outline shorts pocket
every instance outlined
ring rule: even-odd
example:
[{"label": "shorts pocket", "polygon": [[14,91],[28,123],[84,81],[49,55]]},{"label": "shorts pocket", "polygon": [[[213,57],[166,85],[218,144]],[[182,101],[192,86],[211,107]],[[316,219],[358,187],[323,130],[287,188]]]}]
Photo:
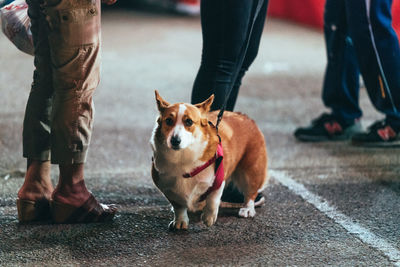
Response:
[{"label": "shorts pocket", "polygon": [[45,10],[47,20],[49,23],[49,40],[51,44],[61,46],[59,45],[79,46],[93,44],[99,42],[100,34],[100,9],[99,0],[93,3],[85,1],[81,1],[85,4],[80,4],[74,1],[69,5],[64,4],[65,0],[62,1],[62,2],[54,7],[46,7]]},{"label": "shorts pocket", "polygon": [[72,48],[55,49],[51,51],[51,56],[53,75],[53,83],[56,91],[72,90],[77,92],[83,90],[93,90],[97,87],[99,80],[100,65],[99,54],[99,45],[89,45],[80,47]]}]

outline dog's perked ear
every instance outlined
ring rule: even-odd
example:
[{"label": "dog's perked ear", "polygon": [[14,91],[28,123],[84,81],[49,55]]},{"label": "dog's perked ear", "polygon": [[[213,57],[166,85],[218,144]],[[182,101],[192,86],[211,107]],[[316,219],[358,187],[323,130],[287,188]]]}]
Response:
[{"label": "dog's perked ear", "polygon": [[155,97],[157,104],[158,109],[161,113],[162,112],[169,106],[170,106],[170,104],[162,98],[159,94],[157,90],[155,90]]},{"label": "dog's perked ear", "polygon": [[214,94],[212,94],[208,99],[201,103],[197,104],[195,104],[196,107],[200,109],[202,113],[206,113],[209,112],[214,99]]}]

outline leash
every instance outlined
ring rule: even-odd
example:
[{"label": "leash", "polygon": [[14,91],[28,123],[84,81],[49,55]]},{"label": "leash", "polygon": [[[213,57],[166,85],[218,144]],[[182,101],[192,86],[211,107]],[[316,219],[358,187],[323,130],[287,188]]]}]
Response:
[{"label": "leash", "polygon": [[[254,13],[252,22],[248,33],[246,38],[247,38],[241,49],[239,59],[236,66],[234,74],[229,86],[230,86],[228,93],[225,98],[224,102],[217,117],[217,121],[215,126],[219,140],[219,143],[217,147],[217,151],[215,156],[203,165],[196,168],[190,173],[186,173],[182,175],[185,178],[189,178],[193,177],[205,169],[212,164],[215,163],[215,178],[213,184],[208,189],[205,193],[200,196],[199,202],[205,200],[210,193],[218,189],[222,184],[224,180],[223,153],[221,138],[218,132],[218,126],[222,120],[223,114],[226,108],[229,97],[233,89],[234,84],[237,78],[244,61],[250,41],[254,26],[265,0],[257,0],[257,6]],[[207,122],[211,125],[213,125],[211,121]]]},{"label": "leash", "polygon": [[242,46],[240,54],[239,59],[237,62],[236,68],[234,73],[233,78],[230,83],[230,85],[228,93],[225,98],[224,102],[217,117],[216,128],[218,134],[218,127],[222,119],[224,111],[225,111],[229,97],[233,89],[234,84],[238,76],[240,70],[242,66],[247,52],[254,26],[265,0],[257,0],[257,5],[253,18],[250,29],[248,33],[246,42]]}]

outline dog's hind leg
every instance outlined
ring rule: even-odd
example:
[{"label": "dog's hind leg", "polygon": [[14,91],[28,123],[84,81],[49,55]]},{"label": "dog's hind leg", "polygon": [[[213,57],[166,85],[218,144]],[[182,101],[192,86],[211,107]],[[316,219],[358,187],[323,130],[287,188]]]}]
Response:
[{"label": "dog's hind leg", "polygon": [[[266,171],[261,171],[247,170],[244,174],[244,179],[239,179],[241,180],[236,182],[239,189],[244,195],[244,205],[239,211],[239,216],[247,218],[248,217],[254,217],[256,213],[255,208],[255,200],[258,194],[263,188],[265,181],[266,183],[266,178],[261,178],[266,176]],[[264,201],[264,199],[261,200]]]},{"label": "dog's hind leg", "polygon": [[254,217],[256,213],[255,208],[254,200],[257,195],[256,194],[253,198],[245,197],[245,203],[244,207],[240,208],[238,216],[246,218],[249,217]]},{"label": "dog's hind leg", "polygon": [[[256,215],[255,206],[255,200],[258,194],[263,188],[267,180],[266,176],[267,172],[265,164],[258,164],[260,165],[255,165],[248,167],[240,172],[242,178],[235,181],[237,186],[244,196],[244,203],[243,207],[239,211],[239,216],[244,218],[253,217]],[[262,198],[259,202],[264,200]]]}]

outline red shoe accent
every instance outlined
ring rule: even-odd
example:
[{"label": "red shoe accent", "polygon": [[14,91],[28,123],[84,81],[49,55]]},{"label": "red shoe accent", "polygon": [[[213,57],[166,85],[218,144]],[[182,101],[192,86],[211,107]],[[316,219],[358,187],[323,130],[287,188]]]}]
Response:
[{"label": "red shoe accent", "polygon": [[198,15],[200,12],[200,0],[176,0],[175,3],[175,11],[177,11],[179,13],[187,15]]},{"label": "red shoe accent", "polygon": [[339,123],[335,122],[326,122],[324,125],[325,128],[330,135],[335,135],[337,133],[341,133],[343,131],[341,125]]},{"label": "red shoe accent", "polygon": [[380,137],[385,141],[387,141],[391,139],[391,138],[395,138],[397,134],[396,133],[391,127],[387,125],[386,127],[378,130],[377,132]]},{"label": "red shoe accent", "polygon": [[182,4],[193,5],[198,5],[200,4],[200,0],[178,0],[177,2]]}]

